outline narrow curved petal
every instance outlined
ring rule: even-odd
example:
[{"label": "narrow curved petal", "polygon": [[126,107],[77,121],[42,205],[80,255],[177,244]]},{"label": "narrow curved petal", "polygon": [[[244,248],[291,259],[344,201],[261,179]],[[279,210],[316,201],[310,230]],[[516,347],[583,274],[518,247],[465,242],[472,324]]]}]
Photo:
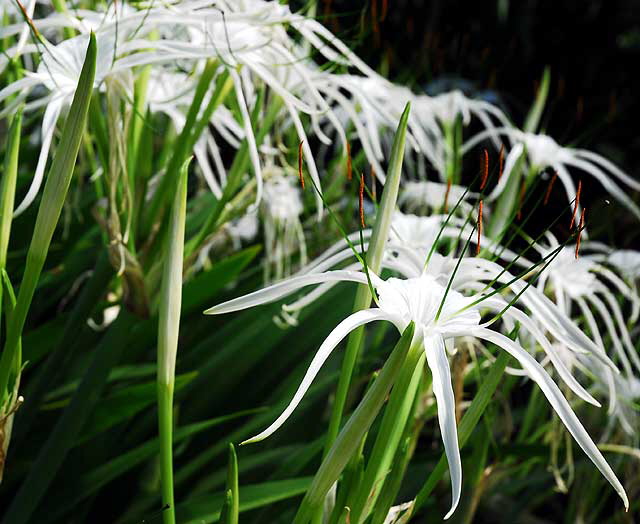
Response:
[{"label": "narrow curved petal", "polygon": [[599,164],[602,168],[606,169],[623,182],[636,191],[640,191],[640,183],[636,180],[624,172],[613,163],[604,157],[591,151],[582,149],[574,150],[573,151],[576,156],[581,157],[596,164]]},{"label": "narrow curved petal", "polygon": [[354,313],[338,324],[321,345],[314,357],[301,383],[289,404],[281,414],[267,429],[255,436],[241,443],[244,444],[256,442],[263,440],[271,435],[284,424],[299,404],[306,393],[323,365],[337,345],[352,331],[358,327],[373,321],[380,320],[389,320],[390,316],[377,309],[368,309]]},{"label": "narrow curved petal", "polygon": [[591,175],[597,180],[610,195],[626,207],[640,220],[640,209],[636,203],[631,198],[628,194],[624,191],[603,172],[599,167],[577,158],[570,158],[565,161],[566,165],[571,165],[582,170]]},{"label": "narrow curved petal", "polygon": [[250,159],[252,164],[256,181],[256,200],[253,206],[254,210],[258,206],[262,199],[263,185],[263,180],[258,151],[255,136],[252,127],[251,120],[244,96],[242,83],[240,77],[235,69],[229,67],[229,72],[234,84],[237,101],[243,120],[245,135],[247,142]]},{"label": "narrow curved petal", "polygon": [[[367,284],[366,274],[356,271],[338,270],[319,274],[304,275],[292,278],[275,284],[268,287],[228,301],[208,309],[203,313],[208,314],[220,314],[233,312],[276,301],[306,286],[328,282],[334,282],[347,281]],[[370,272],[370,275],[374,284],[379,278]]]},{"label": "narrow curved petal", "polygon": [[43,116],[42,131],[42,141],[41,148],[33,179],[27,193],[14,212],[14,218],[23,213],[34,201],[41,187],[53,136],[55,129],[62,107],[62,99],[58,99],[52,101],[47,107]]},{"label": "narrow curved petal", "polygon": [[455,511],[460,499],[462,480],[462,469],[459,448],[455,414],[455,403],[448,360],[446,354],[444,341],[440,335],[427,337],[424,340],[424,346],[427,361],[432,373],[432,387],[436,399],[439,424],[449,467],[452,487],[452,506],[443,519],[447,520]]},{"label": "narrow curved petal", "polygon": [[538,385],[560,418],[567,429],[579,445],[613,487],[621,498],[627,511],[629,506],[628,497],[622,485],[609,465],[571,408],[568,402],[562,394],[558,387],[538,362],[522,348],[509,338],[499,333],[483,328],[474,329],[475,336],[493,343],[500,347],[516,358],[531,377]]}]

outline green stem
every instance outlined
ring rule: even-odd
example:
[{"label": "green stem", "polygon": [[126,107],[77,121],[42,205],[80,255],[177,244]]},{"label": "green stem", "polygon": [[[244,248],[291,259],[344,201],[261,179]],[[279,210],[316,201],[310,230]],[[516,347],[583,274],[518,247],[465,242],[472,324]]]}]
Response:
[{"label": "green stem", "polygon": [[382,407],[391,388],[398,376],[409,351],[414,331],[414,326],[412,322],[405,330],[401,338],[390,355],[377,378],[342,430],[320,466],[303,500],[294,520],[294,524],[307,524],[320,509],[327,493],[331,487],[336,481],[359,446],[364,436]]},{"label": "green stem", "polygon": [[[368,268],[375,273],[379,272],[386,243],[389,233],[392,215],[395,210],[401,176],[407,126],[410,108],[410,104],[407,104],[399,123],[394,139],[388,170],[387,177],[367,253],[366,259]],[[339,431],[343,413],[350,384],[365,330],[361,327],[352,332],[348,339],[345,355],[342,365],[325,444],[325,457],[335,440]],[[373,297],[367,285],[359,285],[354,303],[353,312],[369,307]]]},{"label": "green stem", "polygon": [[158,383],[158,405],[159,427],[160,459],[161,489],[162,493],[163,519],[164,524],[175,524],[175,515],[172,450],[173,436],[173,399],[174,387],[173,383],[167,384]]},{"label": "green stem", "polygon": [[175,510],[173,488],[172,441],[173,425],[173,397],[175,378],[175,366],[178,346],[182,293],[182,283],[187,187],[187,174],[190,158],[183,165],[179,175],[178,185],[172,208],[168,232],[166,255],[164,265],[158,327],[158,369],[157,373],[160,447],[160,466],[164,524],[175,524]]},{"label": "green stem", "polygon": [[389,470],[411,411],[424,366],[425,352],[421,337],[413,341],[411,348],[392,391],[369,459],[363,480],[358,490],[358,494],[354,503],[351,508],[351,522],[357,524],[365,520],[380,494],[383,483]]}]

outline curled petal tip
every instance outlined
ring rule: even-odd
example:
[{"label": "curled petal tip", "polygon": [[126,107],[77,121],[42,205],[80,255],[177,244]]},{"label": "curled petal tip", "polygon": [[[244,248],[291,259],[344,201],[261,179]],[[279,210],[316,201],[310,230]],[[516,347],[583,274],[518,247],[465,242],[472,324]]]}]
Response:
[{"label": "curled petal tip", "polygon": [[456,505],[452,506],[448,513],[445,515],[443,520],[448,520],[453,514],[457,508],[457,504],[454,504]]}]

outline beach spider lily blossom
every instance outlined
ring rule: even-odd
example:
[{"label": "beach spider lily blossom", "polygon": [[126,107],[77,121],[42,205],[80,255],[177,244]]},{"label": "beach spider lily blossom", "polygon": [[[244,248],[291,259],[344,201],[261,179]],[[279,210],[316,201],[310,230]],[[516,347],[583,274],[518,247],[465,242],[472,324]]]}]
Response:
[{"label": "beach spider lily blossom", "polygon": [[[511,127],[502,127],[482,131],[467,141],[462,148],[463,154],[485,139],[504,135],[514,143],[505,160],[505,169],[499,183],[488,198],[493,201],[505,188],[519,157],[525,154],[531,169],[541,173],[547,168],[554,169],[566,192],[568,200],[574,200],[577,191],[568,169],[580,170],[594,177],[610,195],[628,208],[640,220],[640,209],[627,193],[628,190],[640,191],[640,182],[625,173],[609,160],[600,155],[585,149],[560,146],[554,139],[547,135],[541,134],[527,133]],[[621,188],[614,179],[622,183],[626,188]]]},{"label": "beach spider lily blossom", "polygon": [[[640,309],[640,297],[611,269],[605,266],[606,256],[599,253],[583,254],[576,259],[574,246],[565,246],[541,274],[537,285],[541,291],[549,290],[559,308],[569,316],[574,305],[583,316],[594,341],[600,347],[604,349],[603,335],[595,317],[600,317],[611,340],[617,356],[627,376],[632,376],[631,363],[640,372],[640,361],[630,335],[622,310],[615,293],[622,295],[631,305],[630,319],[633,324],[637,320]],[[553,250],[558,249],[559,244],[555,238],[548,232],[549,247],[534,245],[540,254],[544,255]]]},{"label": "beach spider lily blossom", "polygon": [[442,211],[446,213],[459,202],[456,208],[456,215],[467,216],[472,212],[473,206],[467,200],[474,199],[478,194],[468,191],[465,186],[422,180],[412,181],[403,183],[398,201],[398,206],[411,214],[430,214]]},{"label": "beach spider lily blossom", "polygon": [[[89,35],[82,35],[66,40],[55,46],[42,39],[41,43],[44,48],[41,61],[36,72],[31,73],[27,72],[24,77],[8,85],[0,90],[0,103],[14,93],[18,94],[0,115],[13,111],[18,104],[25,100],[36,87],[43,86],[49,92],[45,96],[29,101],[25,107],[25,112],[45,106],[42,122],[41,148],[32,182],[26,195],[16,209],[15,214],[20,214],[34,201],[42,183],[51,143],[58,120],[63,110],[71,103],[84,61]],[[96,36],[97,48],[97,59],[94,86],[99,86],[111,69],[113,56],[114,38],[99,32]],[[25,46],[25,50],[36,51],[30,47]]]},{"label": "beach spider lily blossom", "polygon": [[306,243],[300,217],[303,211],[303,204],[297,176],[286,176],[285,171],[274,166],[267,166],[264,171],[266,176],[263,201],[261,205],[264,229],[266,254],[265,273],[265,282],[277,281],[291,274],[292,256],[296,253],[300,253],[300,264],[305,265],[307,261],[306,252]]},{"label": "beach spider lily blossom", "polygon": [[[528,333],[535,343],[525,345],[532,352],[543,350],[546,361],[550,361],[559,376],[572,392],[585,401],[599,407],[600,403],[577,381],[565,364],[562,353],[558,351],[545,333],[562,344],[563,352],[575,354],[586,354],[603,364],[611,374],[619,372],[606,353],[604,347],[596,344],[584,334],[571,318],[535,287],[527,286],[526,282],[516,277],[495,261],[465,255],[466,251],[442,255],[436,252],[430,253],[437,240],[452,241],[462,236],[473,235],[473,229],[464,220],[452,217],[439,216],[421,217],[395,212],[382,263],[382,269],[390,270],[404,278],[417,278],[425,274],[429,275],[441,285],[463,293],[477,294],[486,303],[485,297],[490,297],[494,307],[500,305],[505,312],[503,319],[509,330],[519,321],[522,328],[521,336]],[[344,242],[336,244],[302,270],[300,274],[319,273],[338,268],[352,270],[360,268],[359,262],[354,261],[351,249]],[[283,305],[282,317],[286,321],[335,285],[335,280],[324,283],[292,303]],[[487,238],[481,237],[481,243],[488,246],[489,253],[497,252],[502,259],[508,262],[512,261],[528,269],[534,264],[500,246],[492,246]],[[368,239],[372,230],[363,230],[364,248],[368,249]],[[509,307],[509,299],[521,308]],[[529,311],[527,316],[522,309]]]},{"label": "beach spider lily blossom", "polygon": [[[410,279],[389,278],[385,281],[369,271],[369,277],[378,297],[377,307],[358,311],[339,323],[320,346],[291,402],[283,412],[268,428],[246,442],[256,442],[268,437],[284,424],[300,402],[324,363],[338,344],[354,329],[374,321],[386,321],[391,323],[402,333],[411,321],[415,323],[414,341],[422,345],[433,377],[433,391],[436,398],[439,423],[449,467],[452,485],[452,506],[445,518],[449,517],[457,507],[461,495],[462,475],[455,415],[455,403],[445,343],[457,337],[473,337],[496,345],[513,356],[527,373],[538,385],[572,436],[618,493],[628,509],[628,498],[620,482],[578,419],[557,385],[539,363],[517,342],[490,327],[496,316],[483,324],[481,312],[501,313],[506,316],[512,315],[515,321],[523,321],[527,316],[513,308],[505,308],[505,301],[491,297],[477,303],[476,296],[466,297],[460,293],[443,285],[431,275],[425,274]],[[306,286],[327,282],[348,281],[367,285],[367,276],[361,271],[338,270],[298,276],[244,296],[223,303],[207,310],[205,314],[219,314],[228,313],[276,301]],[[541,334],[535,330],[531,333],[536,338]]]}]

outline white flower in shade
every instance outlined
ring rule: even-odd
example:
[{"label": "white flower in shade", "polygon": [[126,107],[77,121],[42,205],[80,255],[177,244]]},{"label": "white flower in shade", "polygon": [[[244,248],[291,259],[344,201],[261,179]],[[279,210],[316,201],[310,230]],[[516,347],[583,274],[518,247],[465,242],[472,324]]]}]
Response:
[{"label": "white flower in shade", "polygon": [[466,200],[474,198],[476,194],[469,191],[464,186],[454,185],[447,186],[447,184],[429,181],[410,181],[403,184],[398,201],[398,205],[409,213],[418,214],[425,214],[430,211],[441,212],[446,212],[454,207],[460,201],[455,213],[466,217],[472,210],[473,206]]},{"label": "white flower in shade", "polygon": [[583,149],[560,146],[554,139],[547,135],[528,133],[509,127],[484,130],[463,144],[463,153],[468,151],[483,140],[504,135],[514,143],[505,160],[504,172],[498,184],[489,197],[491,201],[503,192],[520,157],[525,154],[531,169],[541,172],[547,168],[553,168],[565,189],[568,200],[572,201],[576,196],[576,188],[569,170],[580,171],[594,177],[611,196],[629,209],[640,220],[640,209],[628,193],[629,189],[640,192],[640,182],[627,174],[610,161],[599,154]]},{"label": "white flower in shade", "polygon": [[[577,260],[575,256],[575,247],[567,247],[560,248],[555,238],[549,233],[550,247],[534,246],[544,256],[555,250],[559,249],[557,256],[551,260],[547,268],[541,273],[537,285],[541,291],[548,290],[559,308],[568,315],[576,312],[584,317],[586,326],[590,332],[594,342],[605,351],[604,335],[608,335],[615,351],[615,356],[627,376],[633,376],[632,365],[640,372],[640,359],[632,341],[623,312],[615,293],[622,295],[630,305],[630,317],[632,324],[637,320],[640,309],[640,297],[612,270],[599,262],[604,258],[599,254],[582,254]],[[606,331],[603,333],[596,318],[600,319]]]},{"label": "white flower in shade", "polygon": [[[18,94],[1,114],[10,112],[40,86],[45,88],[46,95],[29,101],[24,108],[26,112],[45,106],[41,129],[41,148],[32,181],[26,195],[16,209],[15,215],[22,213],[35,199],[41,186],[52,140],[58,120],[63,111],[71,104],[83,64],[89,39],[89,35],[81,35],[67,40],[55,46],[43,40],[43,48],[42,59],[35,72],[26,72],[24,77],[0,90],[0,102],[13,94]],[[111,70],[114,56],[114,38],[108,34],[96,33],[97,56],[94,86],[99,87]],[[123,78],[125,89],[127,81]]]},{"label": "white flower in shade", "polygon": [[293,255],[300,254],[300,264],[304,266],[307,262],[306,243],[300,217],[304,209],[297,177],[286,175],[284,170],[272,166],[265,168],[266,179],[264,185],[264,193],[261,206],[263,218],[266,257],[265,270],[265,282],[277,281],[292,274]]},{"label": "white flower in shade", "polygon": [[499,108],[483,100],[469,98],[461,90],[455,90],[424,99],[424,105],[420,104],[418,110],[422,109],[426,112],[430,112],[434,114],[438,121],[443,125],[453,125],[459,116],[464,126],[469,125],[473,116],[477,118],[486,129],[489,132],[497,128],[492,119],[497,120],[501,126],[510,126],[508,119]]},{"label": "white flower in shade", "polygon": [[606,258],[606,262],[617,268],[623,276],[633,282],[637,281],[640,277],[640,252],[633,250],[608,250],[608,255]]},{"label": "white flower in shade", "polygon": [[[462,475],[455,415],[455,403],[445,343],[457,337],[472,337],[492,343],[506,351],[517,360],[532,380],[536,382],[570,433],[618,493],[628,509],[628,498],[620,482],[578,419],[558,387],[541,365],[517,342],[489,327],[493,321],[481,322],[481,312],[501,313],[503,318],[522,323],[527,321],[527,315],[515,307],[506,307],[505,301],[496,297],[466,296],[441,284],[432,275],[426,274],[410,279],[391,278],[384,280],[370,273],[371,281],[379,296],[378,307],[359,311],[346,318],[329,334],[318,350],[291,402],[273,424],[247,442],[255,442],[268,437],[281,427],[298,405],[324,363],[338,344],[353,330],[368,323],[381,320],[391,322],[401,333],[411,321],[415,323],[414,342],[422,344],[433,379],[433,391],[436,398],[439,423],[449,467],[452,485],[452,506],[445,518],[449,517],[457,507],[461,495]],[[211,314],[228,313],[276,301],[306,286],[332,281],[349,281],[367,284],[367,277],[360,271],[338,270],[298,276],[211,308],[204,313]],[[535,326],[530,333],[541,344],[550,344]]]}]

